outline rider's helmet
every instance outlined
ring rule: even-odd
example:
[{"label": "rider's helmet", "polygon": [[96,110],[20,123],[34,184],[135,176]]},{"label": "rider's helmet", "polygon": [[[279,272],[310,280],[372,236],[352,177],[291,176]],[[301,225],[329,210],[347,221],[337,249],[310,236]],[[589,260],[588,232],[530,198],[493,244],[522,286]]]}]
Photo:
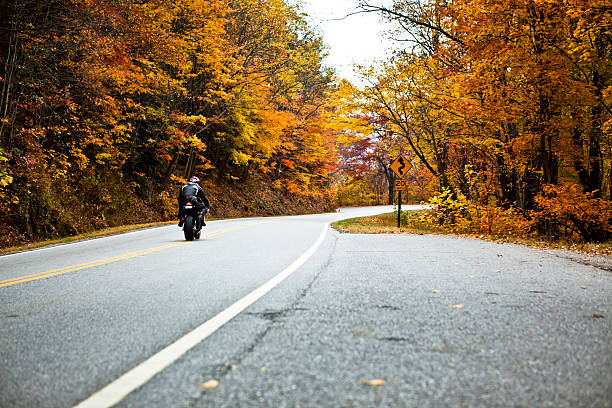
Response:
[{"label": "rider's helmet", "polygon": [[200,181],[200,179],[198,177],[194,176],[190,178],[189,181],[193,183],[199,183]]}]

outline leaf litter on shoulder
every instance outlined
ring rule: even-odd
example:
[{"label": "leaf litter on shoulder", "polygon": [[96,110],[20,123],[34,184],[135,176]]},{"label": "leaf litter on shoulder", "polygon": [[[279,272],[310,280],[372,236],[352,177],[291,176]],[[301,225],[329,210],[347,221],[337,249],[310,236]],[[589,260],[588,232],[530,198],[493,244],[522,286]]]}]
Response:
[{"label": "leaf litter on shoulder", "polygon": [[[393,234],[446,235],[466,238],[487,240],[502,244],[517,244],[539,249],[552,250],[564,250],[592,255],[612,256],[612,241],[601,243],[586,243],[562,241],[553,241],[540,237],[530,235],[522,237],[511,235],[490,235],[479,233],[464,234],[452,232],[447,229],[426,223],[419,219],[419,211],[406,211],[409,215],[405,218],[408,222],[399,228],[397,226],[397,213],[389,213],[372,216],[347,219],[332,223],[332,227],[342,232],[366,234]],[[503,257],[503,254],[495,254],[499,257]]]}]

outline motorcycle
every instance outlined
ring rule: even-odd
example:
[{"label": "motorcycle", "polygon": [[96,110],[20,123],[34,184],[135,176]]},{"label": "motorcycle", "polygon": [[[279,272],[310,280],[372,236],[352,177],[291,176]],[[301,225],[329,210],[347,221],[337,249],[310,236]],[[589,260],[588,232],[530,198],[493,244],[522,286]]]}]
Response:
[{"label": "motorcycle", "polygon": [[187,241],[191,241],[195,239],[199,239],[201,235],[202,224],[203,220],[203,214],[206,209],[201,209],[191,201],[190,202],[188,196],[188,201],[184,204],[183,208],[184,220],[183,229],[185,238]]}]

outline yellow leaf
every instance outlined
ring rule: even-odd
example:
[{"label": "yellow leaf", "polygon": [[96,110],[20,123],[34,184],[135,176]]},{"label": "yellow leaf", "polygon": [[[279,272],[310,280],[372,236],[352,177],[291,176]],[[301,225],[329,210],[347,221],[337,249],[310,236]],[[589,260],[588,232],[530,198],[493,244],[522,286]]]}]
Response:
[{"label": "yellow leaf", "polygon": [[219,381],[215,380],[216,379],[211,379],[201,384],[201,387],[205,389],[213,389],[219,386]]},{"label": "yellow leaf", "polygon": [[433,290],[432,293],[440,293],[440,291],[438,290]]},{"label": "yellow leaf", "polygon": [[386,385],[386,384],[385,380],[381,379],[373,379],[371,380],[364,381],[360,382],[364,385],[377,386],[382,386]]},{"label": "yellow leaf", "polygon": [[461,309],[465,306],[461,304],[456,304],[458,305],[452,305],[451,307],[454,309]]}]

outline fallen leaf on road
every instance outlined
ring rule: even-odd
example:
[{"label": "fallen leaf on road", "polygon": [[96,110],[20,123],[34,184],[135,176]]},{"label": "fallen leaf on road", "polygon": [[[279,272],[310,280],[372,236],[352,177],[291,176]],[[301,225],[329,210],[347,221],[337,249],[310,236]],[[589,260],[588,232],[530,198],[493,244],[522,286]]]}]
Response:
[{"label": "fallen leaf on road", "polygon": [[580,286],[580,288],[585,289],[587,289],[587,286]]},{"label": "fallen leaf on road", "polygon": [[501,254],[497,254],[498,257],[503,257],[503,255]]},{"label": "fallen leaf on road", "polygon": [[260,368],[260,371],[263,372],[267,371],[267,367],[264,366]]},{"label": "fallen leaf on road", "polygon": [[432,293],[440,293],[440,291],[438,290],[433,290]]},{"label": "fallen leaf on road", "polygon": [[205,382],[201,384],[201,387],[205,389],[213,389],[219,386],[219,381],[215,380],[216,379],[212,379],[210,380]]},{"label": "fallen leaf on road", "polygon": [[603,315],[598,313],[595,313],[591,316],[594,318],[601,318],[605,317]]},{"label": "fallen leaf on road", "polygon": [[382,386],[386,385],[386,384],[385,380],[381,379],[373,379],[371,380],[365,381],[365,380],[361,382],[363,385],[378,386]]},{"label": "fallen leaf on road", "polygon": [[460,304],[456,304],[458,305],[452,305],[450,306],[454,309],[460,309],[464,307],[464,305]]}]

